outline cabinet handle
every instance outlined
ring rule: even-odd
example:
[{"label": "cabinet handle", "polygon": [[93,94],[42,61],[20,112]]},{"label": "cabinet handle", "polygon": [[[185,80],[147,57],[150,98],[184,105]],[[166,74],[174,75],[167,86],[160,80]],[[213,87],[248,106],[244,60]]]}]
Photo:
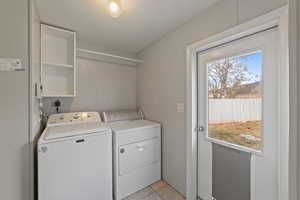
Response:
[{"label": "cabinet handle", "polygon": [[77,142],[75,143],[81,143],[85,141],[84,139],[80,139],[75,141]]},{"label": "cabinet handle", "polygon": [[137,147],[138,151],[143,151],[145,149],[145,145],[141,144],[139,144],[135,147]]}]

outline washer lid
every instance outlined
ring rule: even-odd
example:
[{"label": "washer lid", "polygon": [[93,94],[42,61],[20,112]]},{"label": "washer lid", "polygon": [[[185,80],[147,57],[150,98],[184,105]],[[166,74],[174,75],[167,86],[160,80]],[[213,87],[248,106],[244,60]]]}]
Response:
[{"label": "washer lid", "polygon": [[103,126],[103,124],[99,122],[89,122],[91,123],[86,123],[74,124],[58,126],[50,126],[46,128],[44,138],[46,140],[52,140],[62,138],[72,137],[77,136],[90,134],[94,133],[105,132],[109,132],[109,128],[105,126]]},{"label": "washer lid", "polygon": [[113,130],[114,131],[119,133],[121,132],[125,132],[133,130],[149,128],[160,127],[160,124],[158,123],[153,122],[146,120],[129,120],[131,121],[126,121],[111,123],[111,127]]}]

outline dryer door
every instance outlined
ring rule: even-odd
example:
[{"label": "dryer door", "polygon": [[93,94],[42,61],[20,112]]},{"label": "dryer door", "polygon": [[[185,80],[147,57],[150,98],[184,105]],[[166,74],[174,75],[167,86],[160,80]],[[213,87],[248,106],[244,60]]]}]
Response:
[{"label": "dryer door", "polygon": [[121,145],[119,148],[119,175],[123,175],[128,173],[141,167],[144,167],[156,163],[160,162],[160,143],[159,138],[153,138],[151,139],[145,140],[143,141],[125,145]]}]

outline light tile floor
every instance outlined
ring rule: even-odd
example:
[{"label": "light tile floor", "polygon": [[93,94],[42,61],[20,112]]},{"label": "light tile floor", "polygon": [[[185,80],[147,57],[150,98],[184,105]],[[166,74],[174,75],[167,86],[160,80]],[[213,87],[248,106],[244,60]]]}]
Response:
[{"label": "light tile floor", "polygon": [[159,181],[149,186],[144,189],[137,192],[125,198],[124,200],[184,200],[185,198],[181,195],[178,192],[165,182],[163,181]]}]

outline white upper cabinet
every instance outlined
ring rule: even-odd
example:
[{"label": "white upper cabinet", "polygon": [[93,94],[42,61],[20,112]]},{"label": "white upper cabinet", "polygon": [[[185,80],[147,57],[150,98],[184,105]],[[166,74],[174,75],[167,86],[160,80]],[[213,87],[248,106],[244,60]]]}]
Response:
[{"label": "white upper cabinet", "polygon": [[41,26],[41,75],[42,93],[42,97],[75,97],[76,93],[76,34],[75,32],[59,28],[43,24]]}]

